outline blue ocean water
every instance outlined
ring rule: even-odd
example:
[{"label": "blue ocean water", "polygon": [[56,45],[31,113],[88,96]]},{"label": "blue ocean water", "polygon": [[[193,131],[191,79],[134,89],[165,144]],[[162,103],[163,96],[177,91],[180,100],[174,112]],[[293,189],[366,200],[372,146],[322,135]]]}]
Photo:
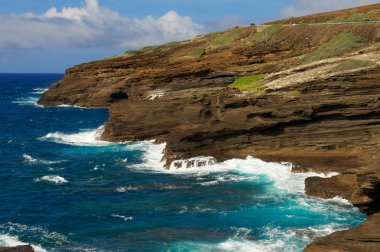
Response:
[{"label": "blue ocean water", "polygon": [[355,208],[342,199],[324,200],[307,197],[303,194],[303,181],[309,174],[291,174],[289,165],[265,163],[256,159],[232,160],[209,167],[165,171],[160,163],[163,145],[155,145],[149,142],[114,144],[97,140],[101,126],[108,118],[107,110],[86,109],[66,107],[44,108],[35,105],[36,100],[51,83],[60,79],[63,75],[30,75],[0,74],[0,119],[1,123],[0,140],[0,245],[32,244],[36,251],[300,251],[315,238],[360,224],[366,218]]}]

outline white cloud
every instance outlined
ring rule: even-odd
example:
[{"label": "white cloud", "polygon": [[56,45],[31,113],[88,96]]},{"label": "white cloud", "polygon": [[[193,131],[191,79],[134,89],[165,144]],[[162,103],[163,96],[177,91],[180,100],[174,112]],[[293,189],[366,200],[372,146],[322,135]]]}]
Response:
[{"label": "white cloud", "polygon": [[28,13],[20,14],[0,15],[0,51],[4,51],[12,49],[27,49],[64,48],[73,47],[77,48],[104,47],[123,47],[127,48],[140,47],[152,44],[158,44],[171,41],[188,39],[205,32],[204,27],[196,23],[189,17],[181,16],[174,11],[170,11],[161,17],[156,19],[151,16],[141,19],[133,19],[123,16],[116,12],[100,6],[97,0],[85,0],[85,7],[68,7],[58,10],[53,7],[42,14]]},{"label": "white cloud", "polygon": [[296,0],[293,4],[285,8],[282,13],[284,17],[293,17],[323,12],[336,10],[348,8],[377,3],[380,1],[376,0]]}]

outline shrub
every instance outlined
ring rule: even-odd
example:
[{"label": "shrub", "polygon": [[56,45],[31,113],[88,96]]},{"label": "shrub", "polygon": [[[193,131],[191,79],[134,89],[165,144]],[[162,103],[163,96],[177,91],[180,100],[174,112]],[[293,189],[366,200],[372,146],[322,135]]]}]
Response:
[{"label": "shrub", "polygon": [[242,76],[235,80],[235,82],[230,85],[229,86],[229,87],[234,88],[249,90],[257,90],[264,85],[265,82],[264,79],[266,76],[266,74],[256,74],[254,75]]},{"label": "shrub", "polygon": [[337,72],[349,70],[365,67],[376,65],[377,64],[373,61],[352,60],[351,60],[347,60],[345,61],[331,69],[330,72]]},{"label": "shrub", "polygon": [[304,61],[309,62],[320,60],[328,58],[349,52],[366,44],[361,42],[361,38],[349,32],[342,32],[336,36],[326,43],[322,45],[314,51],[304,56]]}]

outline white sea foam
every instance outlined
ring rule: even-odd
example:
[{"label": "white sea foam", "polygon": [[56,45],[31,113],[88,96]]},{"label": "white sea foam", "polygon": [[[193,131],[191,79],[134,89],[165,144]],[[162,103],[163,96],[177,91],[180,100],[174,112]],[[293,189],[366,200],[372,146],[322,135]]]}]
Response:
[{"label": "white sea foam", "polygon": [[35,106],[39,107],[41,106],[37,104],[37,102],[39,98],[40,97],[28,96],[30,97],[25,97],[19,98],[14,101],[11,102],[22,106]]},{"label": "white sea foam", "polygon": [[53,183],[58,184],[64,184],[69,182],[63,177],[55,175],[47,175],[49,176],[44,176],[40,178],[35,179],[36,182],[40,182],[44,181]]},{"label": "white sea foam", "polygon": [[336,224],[331,224],[327,225],[323,225],[302,229],[291,229],[285,230],[278,228],[268,227],[261,231],[265,238],[257,239],[256,241],[255,237],[249,238],[251,231],[249,228],[232,228],[237,233],[223,242],[216,244],[214,244],[191,242],[186,241],[175,244],[175,247],[179,247],[183,250],[214,251],[229,251],[244,252],[248,251],[255,252],[291,251],[302,251],[306,245],[316,238],[326,236],[337,231],[344,230],[342,227]]},{"label": "white sea foam", "polygon": [[[17,223],[7,222],[9,223],[4,223],[0,225],[1,234],[0,235],[0,246],[11,246],[28,245],[27,243],[20,241],[19,234],[32,237],[36,239],[33,243],[37,244],[44,243],[48,243],[53,244],[60,245],[64,244],[68,242],[67,238],[63,235],[59,233],[55,232],[50,232],[47,230],[37,226],[33,226],[25,225]],[[42,246],[30,244],[33,248],[35,252],[45,252],[46,250],[41,247]]]},{"label": "white sea foam", "polygon": [[112,214],[111,217],[123,219],[125,221],[132,221],[134,218],[131,216],[127,217],[122,215]]},{"label": "white sea foam", "polygon": [[197,184],[204,186],[211,186],[223,183],[237,182],[250,181],[258,180],[260,178],[257,176],[243,176],[228,174],[224,174],[219,176],[218,177],[217,175],[215,180],[208,181],[204,182],[200,182]]},{"label": "white sea foam", "polygon": [[352,204],[349,200],[342,198],[338,196],[335,197],[331,199],[325,199],[324,201],[336,203],[341,205],[352,206]]},{"label": "white sea foam", "polygon": [[76,105],[60,104],[62,105],[58,105],[57,107],[64,108],[71,108],[84,109],[88,109],[88,108]]},{"label": "white sea foam", "polygon": [[110,142],[100,140],[100,138],[104,130],[104,126],[102,126],[97,129],[93,130],[70,134],[60,133],[62,132],[49,133],[45,136],[44,137],[40,137],[39,140],[46,141],[77,146],[107,146],[115,144]]},{"label": "white sea foam", "polygon": [[[241,175],[243,180],[248,176],[266,175],[270,180],[274,182],[276,187],[280,189],[295,193],[304,193],[305,187],[304,181],[308,177],[314,176],[323,177],[329,177],[337,175],[337,173],[321,174],[312,172],[304,173],[292,173],[292,164],[288,163],[273,163],[265,162],[259,159],[248,156],[246,159],[231,159],[224,162],[198,167],[197,166],[189,168],[183,164],[180,169],[178,166],[173,166],[169,169],[164,169],[164,164],[162,160],[165,144],[155,145],[151,142],[145,142],[142,146],[146,151],[144,157],[144,163],[140,164],[135,167],[145,171],[155,172],[198,177],[208,175],[214,173],[222,173],[225,178],[220,178],[213,182],[201,182],[205,185],[213,185],[225,181],[229,182],[228,173],[231,172]],[[199,159],[202,163],[206,160],[212,160],[211,157],[200,157]],[[195,160],[196,163],[197,158],[192,158],[191,161]]]},{"label": "white sea foam", "polygon": [[54,164],[64,162],[62,161],[49,161],[40,159],[36,159],[27,154],[23,154],[23,158],[25,163],[32,164]]},{"label": "white sea foam", "polygon": [[30,245],[33,249],[36,252],[46,252],[46,250],[41,247],[42,246],[30,244],[20,241],[18,237],[17,236],[13,236],[7,235],[2,234],[1,236],[0,234],[0,246],[10,247],[14,247],[24,245]]},{"label": "white sea foam", "polygon": [[138,169],[141,171],[147,171],[163,172],[164,170],[164,163],[162,157],[163,159],[164,150],[166,146],[166,143],[160,144],[154,144],[154,141],[144,141],[135,143],[130,143],[125,147],[127,151],[128,150],[144,150],[143,161],[141,164],[130,165],[129,167]]}]

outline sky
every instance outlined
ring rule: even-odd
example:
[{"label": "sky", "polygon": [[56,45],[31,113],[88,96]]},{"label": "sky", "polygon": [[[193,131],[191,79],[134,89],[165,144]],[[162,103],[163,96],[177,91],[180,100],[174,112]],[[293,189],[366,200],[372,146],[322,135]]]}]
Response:
[{"label": "sky", "polygon": [[122,53],[127,50],[136,49],[151,45],[155,45],[173,41],[180,41],[213,31],[221,31],[239,25],[260,24],[268,21],[314,13],[340,9],[380,2],[380,0],[209,0],[32,0],[0,0],[0,73],[62,73],[68,68],[78,64],[103,58]]}]

